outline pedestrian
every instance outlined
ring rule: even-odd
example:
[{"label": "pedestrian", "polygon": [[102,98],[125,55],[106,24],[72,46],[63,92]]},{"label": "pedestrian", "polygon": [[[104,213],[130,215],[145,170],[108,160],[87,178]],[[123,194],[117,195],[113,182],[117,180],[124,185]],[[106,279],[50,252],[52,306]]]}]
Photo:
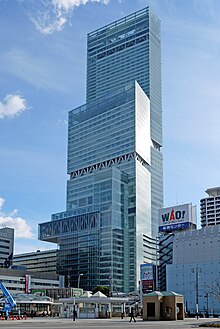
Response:
[{"label": "pedestrian", "polygon": [[136,321],[133,308],[132,308],[130,313],[129,314],[130,318],[129,322],[132,322],[132,318],[133,319],[135,323]]},{"label": "pedestrian", "polygon": [[7,320],[9,316],[9,311],[7,309],[5,312],[5,320]]}]

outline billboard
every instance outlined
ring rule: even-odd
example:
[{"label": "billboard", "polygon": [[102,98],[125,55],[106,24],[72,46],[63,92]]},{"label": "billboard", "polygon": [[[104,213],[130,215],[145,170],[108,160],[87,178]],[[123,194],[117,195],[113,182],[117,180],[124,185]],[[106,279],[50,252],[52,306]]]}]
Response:
[{"label": "billboard", "polygon": [[179,205],[171,207],[165,208],[159,210],[159,232],[180,230],[190,228],[191,226],[196,224],[196,210],[195,206],[192,206],[192,204],[182,204],[184,205]]},{"label": "billboard", "polygon": [[153,291],[153,280],[143,280],[142,283],[142,293],[147,293],[151,291]]},{"label": "billboard", "polygon": [[153,264],[147,263],[145,264],[141,264],[140,267],[140,280],[142,293],[146,293],[153,290],[154,282],[154,277]]},{"label": "billboard", "polygon": [[46,290],[44,289],[32,289],[32,294],[34,294],[36,296],[46,296]]},{"label": "billboard", "polygon": [[153,265],[149,263],[145,263],[147,264],[141,264],[140,267],[140,278],[141,282],[143,280],[153,280]]},{"label": "billboard", "polygon": [[80,297],[83,293],[83,289],[79,288],[71,288],[71,297],[75,297],[73,296],[77,297]]}]

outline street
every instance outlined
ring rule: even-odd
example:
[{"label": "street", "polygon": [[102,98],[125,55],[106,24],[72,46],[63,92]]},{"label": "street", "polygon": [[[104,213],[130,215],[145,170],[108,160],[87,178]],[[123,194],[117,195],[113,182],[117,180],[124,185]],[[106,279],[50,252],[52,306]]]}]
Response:
[{"label": "street", "polygon": [[99,328],[119,328],[126,329],[130,327],[146,328],[153,329],[183,329],[194,328],[198,327],[200,323],[215,322],[218,320],[216,319],[188,319],[177,321],[144,321],[138,318],[136,323],[129,323],[129,318],[124,319],[122,320],[118,318],[114,319],[78,319],[74,322],[72,319],[52,318],[36,318],[32,319],[28,318],[27,320],[4,320],[0,322],[0,327],[5,328],[16,329],[14,328],[46,329],[51,328],[55,329],[70,328],[90,329]]}]

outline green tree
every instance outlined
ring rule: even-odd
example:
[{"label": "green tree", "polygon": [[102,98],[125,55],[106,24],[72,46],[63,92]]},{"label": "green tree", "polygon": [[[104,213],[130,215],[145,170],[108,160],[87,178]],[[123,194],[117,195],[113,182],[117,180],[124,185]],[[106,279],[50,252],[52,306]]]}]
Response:
[{"label": "green tree", "polygon": [[110,290],[109,287],[103,286],[98,286],[94,288],[92,292],[94,294],[99,291],[104,294],[105,294],[108,298],[110,294]]}]

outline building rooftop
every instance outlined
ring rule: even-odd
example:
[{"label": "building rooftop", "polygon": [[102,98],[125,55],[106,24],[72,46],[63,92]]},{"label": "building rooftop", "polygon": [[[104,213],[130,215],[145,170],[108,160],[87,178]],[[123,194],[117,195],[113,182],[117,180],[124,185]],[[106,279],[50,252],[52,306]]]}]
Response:
[{"label": "building rooftop", "polygon": [[[19,293],[17,294],[13,294],[13,298],[14,298],[16,302],[26,302],[31,303],[29,302],[41,303],[45,302],[47,303],[51,303],[52,301],[52,299],[51,298],[47,296],[42,296],[33,294],[29,294]],[[5,298],[4,295],[0,300],[0,302],[4,302]]]},{"label": "building rooftop", "polygon": [[215,187],[213,188],[207,189],[205,192],[210,196],[216,196],[220,195],[220,187]]},{"label": "building rooftop", "polygon": [[144,295],[151,296],[162,296],[166,297],[173,296],[182,296],[182,295],[172,291],[171,292],[165,291],[159,292],[161,291],[155,291],[151,292]]}]

